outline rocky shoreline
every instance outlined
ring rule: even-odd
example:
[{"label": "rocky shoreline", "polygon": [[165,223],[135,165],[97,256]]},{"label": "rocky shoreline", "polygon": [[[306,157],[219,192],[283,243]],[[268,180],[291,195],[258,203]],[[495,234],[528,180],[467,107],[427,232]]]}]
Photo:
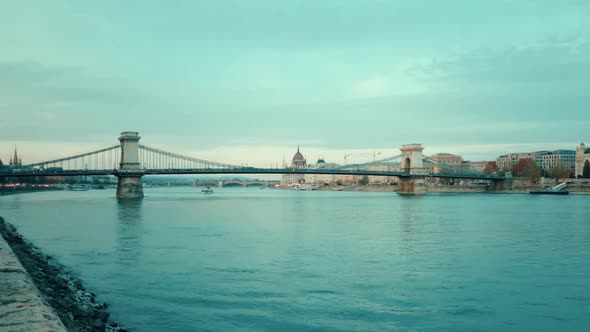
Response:
[{"label": "rocky shoreline", "polygon": [[0,233],[12,249],[33,280],[35,284],[49,305],[53,307],[68,331],[79,332],[90,331],[94,332],[105,331],[112,332],[117,331],[122,332],[129,331],[109,319],[108,304],[96,302],[96,294],[86,289],[81,281],[67,273],[64,268],[52,257],[43,253],[30,242],[23,238],[14,226],[6,222],[0,216]]}]

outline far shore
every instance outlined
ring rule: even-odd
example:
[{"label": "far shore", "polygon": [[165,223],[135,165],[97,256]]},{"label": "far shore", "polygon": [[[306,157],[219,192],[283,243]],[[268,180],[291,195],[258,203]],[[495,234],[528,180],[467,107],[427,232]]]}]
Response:
[{"label": "far shore", "polygon": [[[479,193],[502,194],[527,194],[532,190],[540,189],[544,186],[536,185],[532,185],[504,190],[488,190],[487,186],[477,185],[426,185],[426,193]],[[366,185],[354,184],[342,185],[330,185],[318,186],[316,190],[319,191],[336,191],[359,192],[397,192],[397,185],[383,184],[370,184]],[[572,186],[567,188],[570,194],[590,195],[590,185],[587,186]],[[293,187],[289,186],[280,186],[274,188],[284,190],[293,190]]]},{"label": "far shore", "polygon": [[[520,183],[511,189],[499,190],[489,190],[486,185],[454,185],[428,184],[425,186],[426,190],[426,194],[431,193],[479,193],[502,194],[525,194],[533,190],[541,189],[549,185],[531,184]],[[341,185],[318,185],[314,186],[314,190],[319,191],[333,191],[356,192],[397,192],[398,188],[397,184],[369,184],[365,185],[359,184],[343,184]],[[4,188],[0,188],[0,197],[10,195],[63,190],[58,188],[29,188],[24,187],[8,190]],[[590,182],[581,184],[569,185],[566,190],[571,194],[580,195],[586,195],[590,194]],[[293,190],[294,186],[286,186],[282,185],[268,188],[283,190]],[[179,186],[189,186],[192,184],[186,183],[179,183],[171,185],[174,187]]]}]

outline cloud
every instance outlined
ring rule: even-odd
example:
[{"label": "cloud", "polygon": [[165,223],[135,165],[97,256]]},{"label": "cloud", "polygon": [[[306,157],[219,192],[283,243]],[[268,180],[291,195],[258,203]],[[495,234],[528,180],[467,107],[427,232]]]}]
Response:
[{"label": "cloud", "polygon": [[578,93],[587,91],[579,85],[585,83],[590,73],[590,36],[586,37],[577,33],[561,35],[555,35],[536,41],[524,44],[502,46],[493,48],[483,47],[464,51],[458,54],[450,56],[438,56],[427,61],[409,66],[406,71],[409,76],[431,85],[440,88],[445,87],[452,90],[469,91],[476,89],[484,89],[490,91],[512,91],[517,94],[550,93],[561,93],[565,91]]},{"label": "cloud", "polygon": [[57,114],[55,112],[43,111],[42,112],[38,112],[40,118],[45,121],[49,122],[54,120],[57,118]]},{"label": "cloud", "polygon": [[[90,71],[79,67],[46,65],[39,63],[24,61],[17,62],[0,62],[0,112],[9,124],[0,134],[0,139],[13,139],[27,133],[27,139],[34,137],[57,140],[81,134],[85,139],[102,138],[106,129],[116,128],[115,132],[120,131],[116,127],[124,126],[145,115],[146,110],[154,111],[161,110],[166,103],[158,95],[117,78],[106,74],[96,75]],[[51,122],[51,127],[46,123]]]},{"label": "cloud", "polygon": [[386,95],[391,93],[391,85],[390,81],[382,77],[376,77],[367,79],[354,82],[352,89],[354,95],[358,97],[378,97]]}]

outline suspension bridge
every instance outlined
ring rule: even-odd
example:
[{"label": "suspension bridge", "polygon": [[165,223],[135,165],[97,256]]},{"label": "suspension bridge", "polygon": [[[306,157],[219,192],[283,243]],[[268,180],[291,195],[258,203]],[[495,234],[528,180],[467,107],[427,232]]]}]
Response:
[{"label": "suspension bridge", "polygon": [[424,178],[444,178],[482,180],[489,180],[494,186],[503,181],[505,177],[468,171],[461,168],[436,161],[422,154],[423,147],[419,144],[407,144],[402,146],[400,154],[366,163],[345,165],[337,168],[261,168],[240,166],[190,157],[139,144],[140,137],[138,132],[123,132],[119,138],[120,144],[77,155],[30,164],[15,168],[0,169],[0,177],[89,176],[97,175],[114,176],[118,177],[117,198],[143,198],[143,188],[141,178],[146,175],[169,175],[242,174],[309,174],[399,177],[398,192],[408,194],[419,194],[424,192]]}]

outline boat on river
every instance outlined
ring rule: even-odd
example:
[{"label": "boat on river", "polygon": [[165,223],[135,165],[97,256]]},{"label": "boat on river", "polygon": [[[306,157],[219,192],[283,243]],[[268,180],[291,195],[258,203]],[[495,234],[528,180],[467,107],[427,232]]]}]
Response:
[{"label": "boat on river", "polygon": [[570,193],[565,189],[567,185],[565,182],[550,188],[535,190],[530,191],[530,194],[536,194],[555,195],[566,195]]},{"label": "boat on river", "polygon": [[311,191],[318,190],[320,186],[316,185],[303,184],[295,188],[296,190],[307,191]]},{"label": "boat on river", "polygon": [[90,186],[89,185],[81,184],[76,184],[72,186],[71,186],[70,190],[75,191],[86,191],[90,190]]},{"label": "boat on river", "polygon": [[213,190],[208,186],[204,187],[201,188],[201,193],[206,194],[212,194],[213,192]]}]

